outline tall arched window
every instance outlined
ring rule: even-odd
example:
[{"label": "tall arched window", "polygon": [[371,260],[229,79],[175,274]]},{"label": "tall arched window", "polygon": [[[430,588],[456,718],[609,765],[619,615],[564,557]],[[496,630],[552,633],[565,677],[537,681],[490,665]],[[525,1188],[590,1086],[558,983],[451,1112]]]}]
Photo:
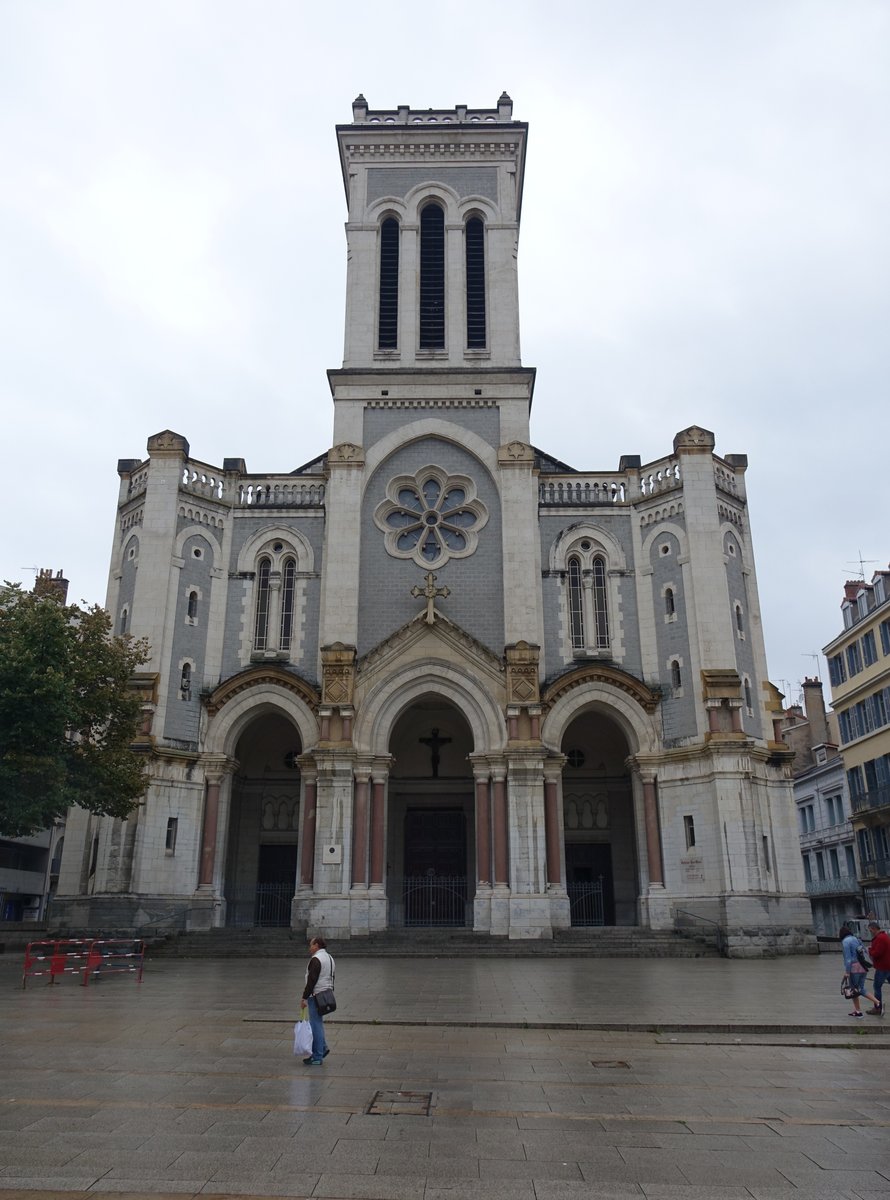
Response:
[{"label": "tall arched window", "polygon": [[675,600],[673,588],[668,587],[665,591],[664,595],[665,611],[665,615],[669,617],[675,615]]},{"label": "tall arched window", "polygon": [[444,211],[438,204],[432,203],[423,208],[420,218],[420,286],[419,343],[420,349],[443,349],[445,345],[445,280]]},{"label": "tall arched window", "polygon": [[671,685],[675,690],[682,687],[682,678],[680,664],[677,659],[671,661]]},{"label": "tall arched window", "polygon": [[399,242],[400,230],[398,221],[391,217],[384,220],[381,226],[380,239],[379,308],[378,321],[378,348],[383,349],[396,349],[398,345],[398,287],[399,265]]},{"label": "tall arched window", "polygon": [[256,582],[256,613],[254,646],[256,650],[265,650],[267,645],[269,629],[270,586],[271,560],[264,556],[257,565]]},{"label": "tall arched window", "polygon": [[290,651],[293,628],[296,569],[296,564],[294,558],[289,558],[284,561],[282,577],[281,617],[280,624],[280,649],[284,651]]},{"label": "tall arched window", "polygon": [[180,698],[184,700],[189,700],[191,696],[192,674],[192,667],[191,663],[187,662],[182,665],[180,684]]},{"label": "tall arched window", "polygon": [[195,620],[197,617],[198,605],[198,595],[197,591],[193,590],[188,593],[187,608],[187,617],[191,620]]},{"label": "tall arched window", "polygon": [[568,561],[568,581],[569,615],[572,649],[583,649],[585,644],[584,625],[582,577],[581,564],[579,559],[573,556]]},{"label": "tall arched window", "polygon": [[593,560],[593,595],[594,621],[596,637],[596,646],[598,650],[608,649],[610,644],[605,561],[602,557],[596,556]]},{"label": "tall arched window", "polygon": [[736,604],[735,609],[735,620],[737,632],[738,635],[744,635],[744,620],[741,605]]},{"label": "tall arched window", "polygon": [[484,349],[487,343],[486,336],[485,259],[484,234],[484,222],[478,217],[471,217],[465,224],[466,267],[467,349]]},{"label": "tall arched window", "polygon": [[752,691],[750,681],[747,677],[744,680],[744,689],[745,705],[748,710],[752,710],[753,706],[752,701]]}]

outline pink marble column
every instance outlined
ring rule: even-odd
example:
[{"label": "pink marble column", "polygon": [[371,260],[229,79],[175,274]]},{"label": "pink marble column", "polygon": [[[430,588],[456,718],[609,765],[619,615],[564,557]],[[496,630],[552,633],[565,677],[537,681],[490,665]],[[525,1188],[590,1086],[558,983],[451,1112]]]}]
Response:
[{"label": "pink marble column", "polygon": [[738,733],[743,733],[742,722],[741,703],[730,703],[731,727],[732,731]]},{"label": "pink marble column", "polygon": [[314,871],[316,828],[316,806],[317,780],[313,777],[305,779],[303,804],[300,876],[300,885],[306,887],[311,887],[314,880]]},{"label": "pink marble column", "polygon": [[661,857],[661,847],[658,820],[655,778],[643,778],[643,791],[649,882],[655,884],[663,885],[663,877]]},{"label": "pink marble column", "polygon": [[384,836],[385,824],[384,815],[386,778],[374,777],[371,790],[370,875],[370,886],[382,885],[385,855],[384,850]]},{"label": "pink marble column", "polygon": [[547,874],[548,884],[561,884],[561,860],[559,832],[558,805],[558,781],[554,778],[545,778],[544,785],[545,827]]},{"label": "pink marble column", "polygon": [[213,882],[218,825],[219,801],[221,782],[220,777],[211,777],[206,780],[206,785],[199,886],[210,886]]},{"label": "pink marble column", "polygon": [[368,777],[355,779],[354,789],[353,812],[352,877],[352,887],[365,887],[367,883],[368,812],[370,782]]},{"label": "pink marble column", "polygon": [[508,857],[506,778],[502,776],[493,779],[493,825],[494,857],[494,884],[507,886],[509,882]]},{"label": "pink marble column", "polygon": [[491,880],[490,796],[490,786],[488,778],[477,778],[475,786],[476,794],[476,834],[477,856],[477,880],[480,885],[490,886]]},{"label": "pink marble column", "polygon": [[707,707],[707,711],[709,728],[709,732],[715,733],[720,731],[720,705],[711,703]]}]

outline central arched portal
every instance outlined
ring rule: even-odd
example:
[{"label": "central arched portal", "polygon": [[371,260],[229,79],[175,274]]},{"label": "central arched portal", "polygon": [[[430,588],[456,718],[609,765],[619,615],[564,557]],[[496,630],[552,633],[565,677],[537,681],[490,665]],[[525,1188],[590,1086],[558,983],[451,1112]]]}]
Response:
[{"label": "central arched portal", "polygon": [[427,697],[415,703],[400,716],[392,732],[389,749],[393,759],[389,780],[387,863],[387,890],[391,926],[465,926],[475,890],[474,788],[469,756],[474,747],[470,726],[457,709],[437,697]]},{"label": "central arched portal", "polygon": [[562,751],[566,758],[562,781],[566,876],[572,925],[634,925],[638,923],[637,901],[639,872],[635,830],[632,782],[626,762],[629,752],[627,740],[618,724],[599,710],[586,710],[570,723],[563,738]]},{"label": "central arched portal", "polygon": [[286,716],[267,712],[251,722],[238,739],[236,754],[239,767],[233,782],[225,874],[226,920],[229,926],[288,926],[291,922],[291,908],[296,886],[300,804],[300,774],[298,759],[302,748],[299,733]]}]

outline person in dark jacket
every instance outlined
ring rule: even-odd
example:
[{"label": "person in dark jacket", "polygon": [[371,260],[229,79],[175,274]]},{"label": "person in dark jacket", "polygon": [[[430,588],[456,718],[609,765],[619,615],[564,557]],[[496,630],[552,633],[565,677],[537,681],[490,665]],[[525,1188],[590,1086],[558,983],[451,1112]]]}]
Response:
[{"label": "person in dark jacket", "polygon": [[870,1015],[883,1015],[882,990],[883,985],[890,977],[890,936],[887,932],[883,931],[877,921],[873,920],[867,925],[871,935],[869,947],[869,954],[875,969],[874,980],[874,988],[875,1004],[872,1009],[867,1010]]},{"label": "person in dark jacket", "polygon": [[308,1016],[313,1036],[312,1054],[302,1060],[305,1066],[320,1066],[329,1052],[325,1035],[323,1017],[319,1012],[314,998],[316,993],[333,988],[334,974],[334,961],[326,948],[325,940],[320,937],[314,937],[309,941],[310,959],[307,967],[306,978],[301,1005],[301,1019],[305,1019],[302,1011],[308,1008]]}]

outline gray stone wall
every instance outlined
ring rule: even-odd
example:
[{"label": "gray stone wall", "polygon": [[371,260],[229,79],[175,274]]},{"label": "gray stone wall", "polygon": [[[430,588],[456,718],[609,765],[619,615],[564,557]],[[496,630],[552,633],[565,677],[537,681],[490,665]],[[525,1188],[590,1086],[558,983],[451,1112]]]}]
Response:
[{"label": "gray stone wall", "polygon": [[[185,539],[182,550],[183,567],[178,571],[178,583],[172,620],[173,624],[171,643],[167,704],[164,734],[165,738],[197,744],[200,716],[200,694],[203,684],[208,625],[211,572],[214,566],[214,550],[209,540],[197,532]],[[181,691],[182,664],[185,659],[192,664],[190,692],[186,695]],[[188,595],[193,589],[198,593],[197,611],[193,624],[187,617]]]},{"label": "gray stone wall", "polygon": [[370,167],[367,172],[367,192],[366,203],[370,204],[384,196],[404,197],[412,188],[425,184],[439,182],[447,185],[457,191],[459,196],[481,195],[497,203],[498,194],[497,179],[497,168],[479,165],[461,166],[447,166],[432,165],[424,167]]},{"label": "gray stone wall", "polygon": [[[673,533],[665,532],[654,539],[650,547],[651,593],[657,649],[659,680],[663,696],[661,708],[665,741],[696,735],[695,690],[692,669],[687,609],[682,567],[680,561],[680,542]],[[673,688],[670,662],[675,659],[680,663],[681,689]],[[671,618],[666,611],[666,590],[669,586],[673,590],[675,612]]]},{"label": "gray stone wall", "polygon": [[[121,575],[118,594],[117,611],[112,614],[115,632],[131,632],[131,627],[133,606],[138,568],[139,544],[139,537],[135,533],[127,537],[124,543],[120,565]],[[126,631],[122,630],[121,621],[121,613],[125,607],[130,615]]]},{"label": "gray stone wall", "polygon": [[[400,448],[381,465],[368,482],[362,506],[360,563],[362,594],[359,610],[358,652],[363,655],[420,612],[424,602],[410,596],[412,585],[422,586],[425,570],[435,570],[438,586],[447,586],[452,591],[449,597],[436,602],[440,611],[498,655],[504,647],[502,534],[500,499],[494,482],[479,460],[458,445],[435,438],[427,438]],[[387,481],[395,475],[412,474],[430,465],[437,465],[450,473],[467,475],[475,481],[478,497],[485,504],[490,518],[480,533],[477,551],[467,558],[450,560],[442,567],[421,568],[415,561],[390,557],[384,546],[384,535],[372,520],[375,508],[385,497]]]},{"label": "gray stone wall", "polygon": [[458,410],[432,407],[408,408],[366,408],[364,414],[363,439],[366,452],[377,442],[392,432],[409,428],[412,423],[427,420],[431,417],[450,420],[457,416],[460,425],[455,427],[456,438],[460,441],[460,430],[465,429],[476,434],[494,448],[499,447],[500,417],[496,405],[486,407],[463,407]]}]

